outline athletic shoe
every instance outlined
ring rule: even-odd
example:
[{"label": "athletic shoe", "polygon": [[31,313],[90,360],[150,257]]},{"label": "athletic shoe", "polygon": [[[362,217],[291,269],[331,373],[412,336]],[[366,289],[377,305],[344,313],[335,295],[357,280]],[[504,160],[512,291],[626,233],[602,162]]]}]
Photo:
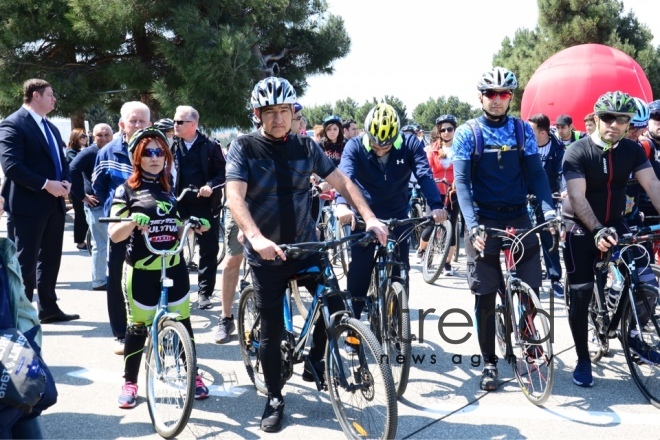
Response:
[{"label": "athletic shoe", "polygon": [[578,360],[575,370],[573,374],[573,382],[577,385],[583,387],[592,387],[594,383],[592,374],[591,365],[591,361],[588,359],[584,360]]},{"label": "athletic shoe", "polygon": [[454,271],[452,267],[449,263],[445,263],[445,265],[442,273],[444,277],[445,276],[454,276]]},{"label": "athletic shoe", "polygon": [[417,256],[417,264],[422,264],[424,259],[424,251],[422,250],[418,250],[416,254]]},{"label": "athletic shoe", "polygon": [[197,400],[201,400],[207,398],[209,395],[209,391],[205,384],[204,383],[200,375],[196,375],[196,380],[195,399]]},{"label": "athletic shoe", "polygon": [[198,308],[203,310],[212,308],[212,305],[210,300],[210,296],[205,295],[203,294],[199,294],[198,304]]},{"label": "athletic shoe", "polygon": [[658,351],[654,350],[645,342],[639,339],[638,335],[634,336],[629,333],[628,340],[629,349],[639,356],[644,363],[651,364],[660,364],[660,354]]},{"label": "athletic shoe", "polygon": [[231,339],[231,335],[236,329],[235,323],[232,315],[231,317],[223,317],[219,319],[217,328],[214,337],[214,339],[217,344],[221,344],[229,342]]},{"label": "athletic shoe", "polygon": [[552,284],[552,289],[555,297],[559,299],[563,299],[564,297],[564,289],[562,285],[559,281],[553,281]]},{"label": "athletic shoe", "polygon": [[497,389],[499,385],[498,379],[498,371],[496,365],[487,365],[483,370],[480,385],[481,389],[485,391],[493,391]]},{"label": "athletic shoe", "polygon": [[116,355],[124,355],[124,346],[125,342],[124,338],[115,338],[114,346],[113,351]]},{"label": "athletic shoe", "polygon": [[[319,379],[321,384],[323,385],[325,380],[324,378],[325,366],[325,361],[321,360],[313,363],[314,369]],[[308,382],[315,382],[315,378],[314,375],[310,369],[307,361],[304,365],[304,370],[302,376],[303,381]]]},{"label": "athletic shoe", "polygon": [[136,403],[138,388],[137,384],[130,382],[125,382],[122,388],[122,392],[118,400],[118,406],[121,408],[127,409],[135,407]]},{"label": "athletic shoe", "polygon": [[278,432],[281,428],[283,416],[284,408],[285,405],[282,398],[271,397],[269,396],[261,421],[261,430],[265,432]]}]

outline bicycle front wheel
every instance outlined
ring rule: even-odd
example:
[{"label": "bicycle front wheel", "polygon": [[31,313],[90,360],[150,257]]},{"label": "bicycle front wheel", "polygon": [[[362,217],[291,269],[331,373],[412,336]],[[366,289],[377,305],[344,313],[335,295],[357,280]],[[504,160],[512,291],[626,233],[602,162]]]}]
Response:
[{"label": "bicycle front wheel", "polygon": [[[190,335],[182,323],[169,319],[160,322],[155,351],[150,341],[146,359],[147,367],[146,376],[147,388],[146,392],[149,412],[153,425],[157,433],[165,438],[172,438],[180,434],[187,424],[192,410],[195,393],[196,359]],[[159,371],[156,362],[157,355],[160,365]]]},{"label": "bicycle front wheel", "polygon": [[636,303],[637,312],[640,316],[639,326],[630,301],[626,307],[621,324],[622,342],[625,357],[634,381],[642,393],[653,406],[660,408],[660,336],[658,332],[660,325],[660,309],[657,301],[659,290],[653,286],[641,285],[637,290],[636,295],[642,295],[646,297],[646,304],[640,299]]},{"label": "bicycle front wheel", "polygon": [[218,267],[224,259],[226,253],[227,245],[225,241],[225,231],[224,224],[221,220],[219,223],[219,247],[217,261]]},{"label": "bicycle front wheel", "polygon": [[551,329],[550,316],[542,307],[535,292],[526,284],[521,281],[518,285],[508,286],[507,298],[511,303],[508,309],[513,327],[511,342],[512,346],[512,356],[509,360],[518,383],[528,400],[537,405],[541,405],[546,402],[551,393],[554,379],[554,363],[550,329]]},{"label": "bicycle front wheel", "polygon": [[[343,432],[348,438],[355,439],[371,438],[388,439],[395,437],[398,422],[396,394],[391,372],[376,337],[359,321],[353,318],[344,318],[335,328],[326,347],[326,376],[332,405]],[[333,351],[330,344],[337,344],[337,350]],[[341,376],[344,376],[346,383],[342,385]]]},{"label": "bicycle front wheel", "polygon": [[253,286],[249,286],[242,291],[240,295],[238,315],[238,336],[241,353],[248,376],[257,389],[257,390],[264,394],[268,394],[263,373],[263,366],[259,354],[260,330],[260,314],[258,310]]},{"label": "bicycle front wheel", "polygon": [[183,249],[183,257],[189,272],[196,272],[199,267],[199,257],[196,246],[196,239],[194,230],[190,229],[187,236],[186,244]]},{"label": "bicycle front wheel", "polygon": [[385,303],[386,317],[386,324],[385,328],[387,333],[385,339],[384,350],[388,356],[396,391],[397,396],[400,397],[404,394],[407,387],[409,376],[411,360],[411,338],[410,315],[408,307],[408,293],[405,287],[399,282],[393,282],[390,286]]},{"label": "bicycle front wheel", "polygon": [[439,225],[435,225],[428,243],[425,254],[422,271],[424,281],[429,284],[433,284],[439,276],[447,260],[448,254],[450,247],[452,230],[450,221],[448,220]]},{"label": "bicycle front wheel", "polygon": [[[455,235],[455,249],[453,257],[453,262],[457,262],[459,258],[461,238],[463,234],[464,224],[462,214],[459,210],[456,221],[456,225],[454,225],[453,232]],[[458,209],[458,206],[455,206],[454,209]]]}]

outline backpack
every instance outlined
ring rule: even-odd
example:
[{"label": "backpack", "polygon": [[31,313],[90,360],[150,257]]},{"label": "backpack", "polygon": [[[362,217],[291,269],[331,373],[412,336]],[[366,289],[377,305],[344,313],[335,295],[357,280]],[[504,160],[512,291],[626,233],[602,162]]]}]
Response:
[{"label": "backpack", "polygon": [[652,145],[650,140],[646,138],[641,138],[637,141],[643,148],[645,152],[646,156],[649,160],[653,160],[654,159],[654,155],[653,153],[654,149]]},{"label": "backpack", "polygon": [[[471,160],[473,175],[476,165],[481,159],[484,152],[484,142],[483,133],[476,119],[472,119],[465,122],[472,130],[475,140],[475,148],[471,156]],[[520,161],[522,162],[524,156],[526,139],[524,124],[522,120],[518,118],[512,117],[514,121],[516,140],[517,145],[505,148],[501,148],[498,154],[498,162],[500,169],[503,169],[503,165],[501,161],[501,152],[511,150],[509,149],[517,148]]]}]

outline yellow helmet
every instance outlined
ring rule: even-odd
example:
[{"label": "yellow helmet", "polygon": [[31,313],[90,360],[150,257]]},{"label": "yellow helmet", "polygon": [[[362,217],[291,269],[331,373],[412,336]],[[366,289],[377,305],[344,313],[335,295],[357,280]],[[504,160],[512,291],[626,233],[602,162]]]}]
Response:
[{"label": "yellow helmet", "polygon": [[400,120],[394,108],[390,104],[382,103],[374,107],[368,114],[365,120],[365,130],[371,142],[379,146],[384,146],[393,144],[399,135],[400,127]]}]

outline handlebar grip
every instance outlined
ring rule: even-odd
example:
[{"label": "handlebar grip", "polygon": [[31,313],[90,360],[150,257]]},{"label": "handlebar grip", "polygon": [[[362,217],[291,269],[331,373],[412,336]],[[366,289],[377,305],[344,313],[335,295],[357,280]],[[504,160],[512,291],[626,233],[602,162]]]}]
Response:
[{"label": "handlebar grip", "polygon": [[132,219],[130,218],[110,217],[103,217],[99,218],[99,223],[110,223],[126,221],[132,221]]}]

